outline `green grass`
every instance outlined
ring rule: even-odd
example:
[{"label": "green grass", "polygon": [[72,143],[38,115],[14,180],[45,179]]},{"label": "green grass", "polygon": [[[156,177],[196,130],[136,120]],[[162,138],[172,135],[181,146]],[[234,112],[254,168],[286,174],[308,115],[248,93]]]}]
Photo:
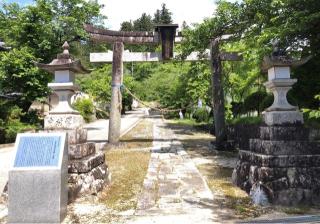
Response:
[{"label": "green grass", "polygon": [[209,123],[207,122],[197,122],[193,119],[175,119],[170,121],[173,121],[171,122],[178,125],[191,126],[196,126],[205,125]]}]

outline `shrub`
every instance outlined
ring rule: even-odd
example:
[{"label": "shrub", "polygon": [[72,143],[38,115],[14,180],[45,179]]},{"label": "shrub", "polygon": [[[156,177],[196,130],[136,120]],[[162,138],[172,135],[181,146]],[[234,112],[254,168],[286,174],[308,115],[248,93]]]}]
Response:
[{"label": "shrub", "polygon": [[193,117],[196,121],[197,122],[208,122],[209,120],[210,115],[208,111],[207,111],[205,107],[201,107],[203,108],[197,108],[195,112],[193,113]]},{"label": "shrub", "polygon": [[244,117],[236,118],[232,120],[230,120],[230,124],[236,125],[239,124],[261,124],[263,121],[262,117],[258,116],[254,116],[256,117]]},{"label": "shrub", "polygon": [[96,118],[99,119],[108,119],[109,117],[109,112],[106,111],[98,108],[96,108]]},{"label": "shrub", "polygon": [[73,105],[74,108],[80,112],[80,113],[83,117],[86,122],[90,122],[92,119],[93,114],[94,116],[94,107],[93,102],[89,99],[82,98],[77,100],[76,101]]},{"label": "shrub", "polygon": [[11,143],[15,141],[17,134],[28,130],[34,129],[36,128],[35,126],[23,123],[18,120],[11,120],[6,124],[5,133],[5,142],[7,143]]}]

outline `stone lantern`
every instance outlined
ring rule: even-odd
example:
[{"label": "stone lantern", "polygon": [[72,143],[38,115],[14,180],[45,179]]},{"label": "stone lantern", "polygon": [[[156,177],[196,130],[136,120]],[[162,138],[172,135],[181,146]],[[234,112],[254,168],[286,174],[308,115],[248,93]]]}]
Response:
[{"label": "stone lantern", "polygon": [[293,106],[287,102],[287,92],[292,88],[293,84],[297,82],[297,79],[291,79],[290,72],[292,67],[297,67],[307,62],[310,58],[310,57],[300,60],[294,60],[289,57],[283,52],[274,51],[274,53],[270,56],[266,56],[263,61],[263,70],[268,72],[268,81],[264,84],[268,90],[272,92],[274,96],[274,101],[272,105],[263,112],[264,120],[267,125],[295,124],[303,124],[303,116],[298,107]]},{"label": "stone lantern", "polygon": [[37,63],[38,67],[47,71],[54,74],[54,82],[47,84],[52,89],[54,94],[58,96],[58,103],[54,108],[49,111],[49,115],[45,119],[45,128],[71,128],[80,126],[84,123],[83,119],[79,112],[73,109],[70,104],[71,98],[79,88],[74,82],[75,80],[75,74],[84,73],[90,72],[82,66],[80,60],[73,60],[71,55],[69,53],[69,46],[67,42],[65,42],[62,47],[63,49],[63,53],[57,55],[57,59],[54,59],[50,64],[45,64]]},{"label": "stone lantern", "polygon": [[89,71],[82,66],[80,60],[74,60],[69,53],[69,46],[66,41],[63,45],[63,53],[59,54],[51,63],[45,64],[37,63],[38,67],[54,74],[54,82],[47,84],[52,89],[54,94],[58,97],[58,102],[56,106],[51,109],[45,119],[43,132],[47,133],[54,132],[67,132],[68,140],[68,174],[69,201],[73,200],[78,196],[82,194],[97,194],[98,191],[102,190],[104,186],[109,180],[109,175],[108,168],[105,162],[105,157],[104,153],[97,150],[94,142],[87,142],[88,130],[83,126],[84,120],[80,113],[72,108],[70,104],[71,98],[79,88],[74,82],[75,80],[75,75],[81,73],[88,73]]}]

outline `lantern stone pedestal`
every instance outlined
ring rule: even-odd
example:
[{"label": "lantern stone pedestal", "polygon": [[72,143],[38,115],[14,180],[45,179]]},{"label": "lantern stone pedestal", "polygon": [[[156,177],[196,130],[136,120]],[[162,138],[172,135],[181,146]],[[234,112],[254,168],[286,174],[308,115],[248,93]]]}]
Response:
[{"label": "lantern stone pedestal", "polygon": [[63,46],[64,51],[55,59],[49,64],[37,64],[37,66],[54,74],[55,78],[53,83],[49,83],[48,86],[52,89],[54,94],[58,97],[58,104],[50,110],[44,121],[44,128],[43,132],[66,132],[68,137],[68,155],[69,159],[68,164],[68,170],[69,176],[68,180],[69,190],[69,201],[73,200],[78,196],[82,194],[97,194],[105,185],[108,182],[109,176],[108,168],[105,162],[105,154],[96,150],[95,143],[87,142],[87,129],[83,128],[84,120],[78,111],[74,110],[70,105],[71,98],[79,88],[74,82],[76,73],[87,73],[88,71],[81,65],[80,61],[74,61],[71,57],[68,50],[70,48],[66,42]]},{"label": "lantern stone pedestal", "polygon": [[290,105],[287,100],[287,92],[291,89],[293,84],[298,80],[290,78],[290,64],[286,63],[274,63],[265,66],[271,67],[268,70],[268,79],[269,81],[264,84],[268,90],[272,92],[274,96],[274,101],[272,105],[268,108],[266,110],[263,114],[264,120],[267,125],[273,125],[292,124],[303,123],[303,118],[302,114],[297,107]]},{"label": "lantern stone pedestal", "polygon": [[295,107],[288,103],[286,96],[291,87],[297,80],[290,78],[290,67],[303,64],[306,60],[298,61],[294,61],[285,56],[273,56],[264,58],[264,69],[268,71],[268,81],[265,85],[274,95],[274,103],[264,111],[263,116],[265,124],[257,128],[258,133],[252,133],[252,138],[247,139],[249,143],[247,148],[240,148],[239,153],[239,160],[233,172],[232,178],[234,183],[249,193],[257,204],[263,204],[270,203],[283,205],[314,204],[318,204],[320,200],[320,131],[304,127],[302,113]]}]

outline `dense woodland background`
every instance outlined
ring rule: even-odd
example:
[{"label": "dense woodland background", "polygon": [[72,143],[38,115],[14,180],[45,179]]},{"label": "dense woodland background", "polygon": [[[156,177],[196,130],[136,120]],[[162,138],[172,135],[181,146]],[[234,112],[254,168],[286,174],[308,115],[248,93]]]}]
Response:
[{"label": "dense woodland background", "polygon": [[[208,48],[211,39],[226,34],[235,34],[232,39],[221,46],[223,50],[241,52],[244,58],[243,62],[223,62],[224,85],[226,104],[226,117],[229,123],[242,122],[260,122],[258,115],[273,102],[273,96],[268,93],[263,85],[268,76],[261,71],[262,58],[272,52],[272,40],[280,40],[281,48],[286,50],[289,55],[296,58],[312,55],[313,57],[308,63],[292,71],[292,76],[299,81],[288,94],[289,101],[303,109],[307,125],[317,125],[320,114],[319,106],[320,84],[320,0],[244,0],[239,3],[232,3],[225,1],[217,1],[217,10],[212,13],[212,17],[205,20],[200,24],[184,24],[180,29],[184,36],[183,43],[175,46],[175,50],[185,56],[194,51],[203,51]],[[41,128],[41,119],[36,112],[28,110],[34,100],[45,102],[50,91],[46,84],[52,80],[52,75],[38,69],[33,62],[49,63],[60,52],[63,42],[68,41],[71,46],[71,53],[86,66],[95,70],[89,75],[82,76],[77,80],[84,92],[88,93],[97,104],[93,105],[90,101],[78,102],[77,108],[85,114],[92,113],[97,106],[98,117],[108,117],[107,106],[110,100],[111,64],[89,64],[89,52],[103,52],[111,49],[111,45],[91,43],[82,25],[88,23],[103,27],[106,17],[100,14],[101,6],[96,1],[74,0],[36,0],[33,5],[22,7],[17,4],[1,4],[0,9],[0,39],[13,49],[0,53],[0,142],[13,142],[17,132],[30,128]],[[124,85],[146,102],[157,102],[160,107],[174,109],[183,108],[187,118],[195,119],[200,122],[210,122],[214,120],[210,111],[205,108],[196,108],[199,98],[208,108],[212,106],[210,63],[206,61],[192,62],[184,62],[178,59],[171,62],[145,63],[125,63]],[[121,30],[130,31],[153,31],[155,24],[172,23],[172,12],[163,3],[153,15],[143,14],[134,21],[122,21]],[[160,46],[124,46],[131,51],[160,51]],[[132,98],[124,91],[123,107],[129,109]],[[179,113],[171,113],[170,117],[177,117]]]}]

